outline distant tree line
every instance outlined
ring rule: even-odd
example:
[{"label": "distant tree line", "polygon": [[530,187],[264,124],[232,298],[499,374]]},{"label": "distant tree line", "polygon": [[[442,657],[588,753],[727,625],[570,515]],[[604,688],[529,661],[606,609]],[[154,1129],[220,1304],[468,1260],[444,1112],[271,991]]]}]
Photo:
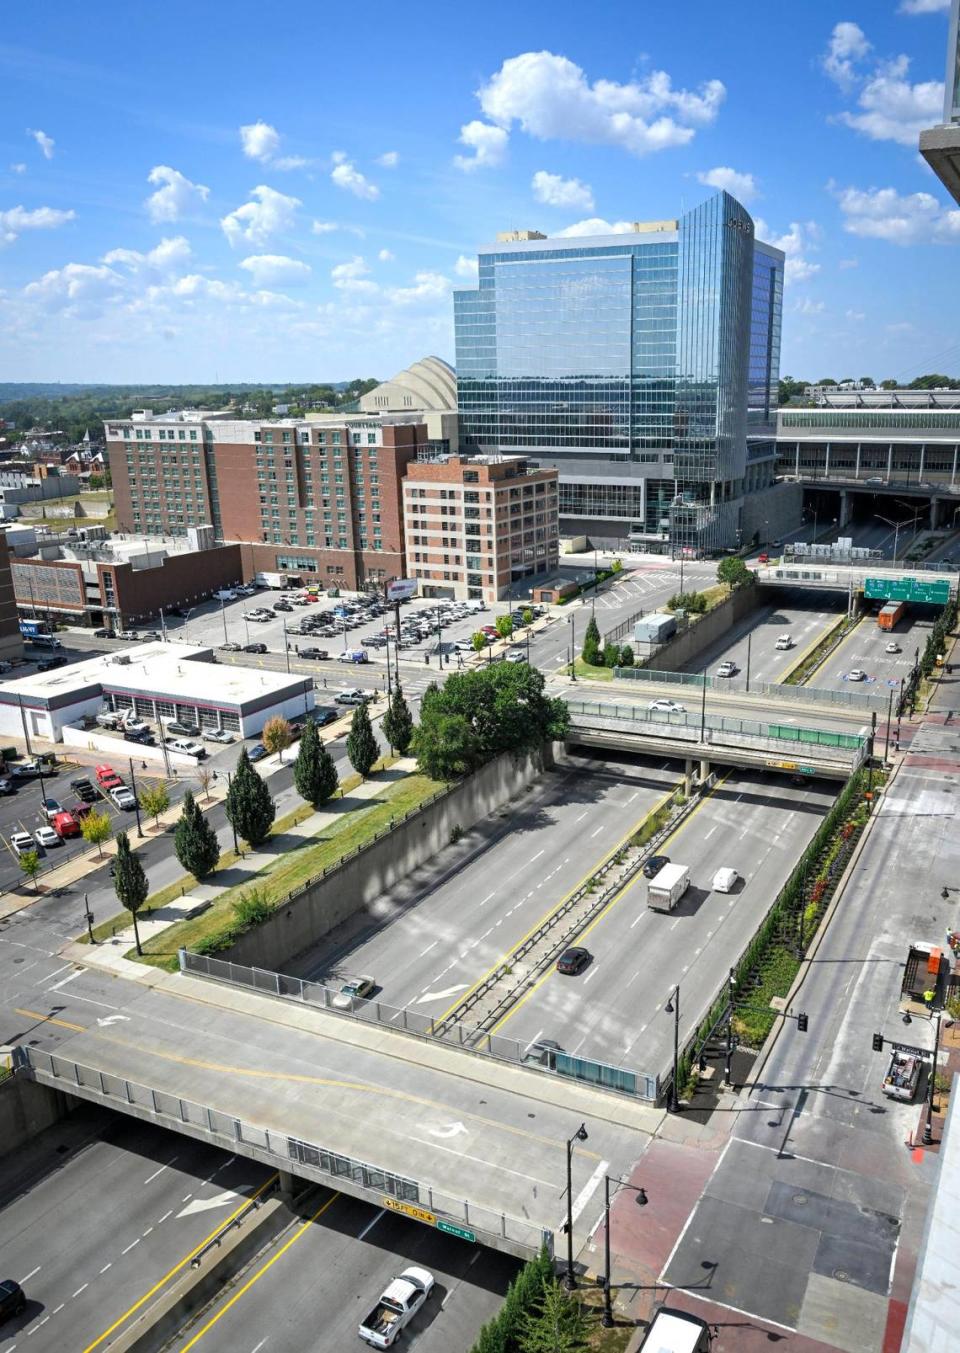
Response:
[{"label": "distant tree line", "polygon": [[960,379],[937,373],[930,373],[915,378],[905,385],[893,378],[887,378],[878,382],[869,376],[852,377],[844,376],[839,380],[829,377],[817,380],[795,379],[789,376],[782,377],[779,382],[778,393],[778,401],[781,406],[787,404],[792,398],[802,398],[807,387],[814,385],[833,387],[849,383],[854,383],[865,389],[880,389],[889,390],[901,388],[915,390],[926,390],[939,388],[960,389]]}]

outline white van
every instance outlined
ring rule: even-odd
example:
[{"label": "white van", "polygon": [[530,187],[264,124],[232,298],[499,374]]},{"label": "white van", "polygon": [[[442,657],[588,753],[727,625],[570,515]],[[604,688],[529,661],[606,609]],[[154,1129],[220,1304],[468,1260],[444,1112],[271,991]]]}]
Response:
[{"label": "white van", "polygon": [[708,1353],[712,1342],[711,1330],[708,1324],[697,1316],[678,1310],[669,1310],[664,1307],[657,1312],[640,1349],[650,1353]]},{"label": "white van", "polygon": [[782,634],[776,639],[775,649],[779,651],[791,650],[793,646],[793,640],[791,634]]},{"label": "white van", "polygon": [[224,602],[236,600],[238,596],[237,591],[230,589],[220,589],[213,594],[216,599]]},{"label": "white van", "polygon": [[739,880],[739,874],[734,868],[722,867],[715,874],[712,883],[712,890],[726,894],[732,892]]}]

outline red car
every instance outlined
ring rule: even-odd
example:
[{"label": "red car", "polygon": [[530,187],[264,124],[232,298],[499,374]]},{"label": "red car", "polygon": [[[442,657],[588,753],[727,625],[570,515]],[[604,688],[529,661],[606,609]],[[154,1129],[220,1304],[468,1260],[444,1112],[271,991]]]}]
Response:
[{"label": "red car", "polygon": [[107,764],[103,764],[95,767],[95,775],[98,786],[102,789],[109,790],[118,787],[123,784],[121,777],[117,774],[113,767]]},{"label": "red car", "polygon": [[766,553],[762,553],[758,555],[757,563],[761,564],[765,564],[769,562],[769,555]]},{"label": "red car", "polygon": [[61,839],[79,836],[81,832],[80,823],[71,811],[63,811],[54,815],[51,824],[53,829]]}]

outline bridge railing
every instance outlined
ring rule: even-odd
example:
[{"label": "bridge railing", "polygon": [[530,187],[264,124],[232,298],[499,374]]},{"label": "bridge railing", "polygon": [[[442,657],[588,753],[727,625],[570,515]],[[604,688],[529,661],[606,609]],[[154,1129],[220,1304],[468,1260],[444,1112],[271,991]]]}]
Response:
[{"label": "bridge railing", "polygon": [[348,1192],[370,1195],[377,1203],[444,1230],[481,1232],[485,1238],[506,1240],[534,1255],[545,1241],[551,1245],[551,1235],[526,1220],[487,1208],[315,1143],[306,1142],[271,1128],[255,1125],[211,1107],[45,1051],[20,1046],[17,1051],[17,1065],[38,1080],[71,1094],[126,1111],[143,1110],[162,1125],[187,1126],[219,1140],[219,1144],[232,1150],[247,1146],[277,1167],[336,1187],[350,1181]]},{"label": "bridge railing", "polygon": [[701,674],[667,672],[644,668],[614,668],[615,678],[653,685],[663,685],[693,688],[700,694],[705,681],[708,692],[745,694],[787,700],[796,704],[830,705],[840,708],[875,710],[879,713],[887,711],[890,689],[899,689],[899,681],[882,687],[882,693],[870,691],[868,683],[859,684],[856,690],[838,690],[752,681],[747,689],[745,680],[705,677]]}]

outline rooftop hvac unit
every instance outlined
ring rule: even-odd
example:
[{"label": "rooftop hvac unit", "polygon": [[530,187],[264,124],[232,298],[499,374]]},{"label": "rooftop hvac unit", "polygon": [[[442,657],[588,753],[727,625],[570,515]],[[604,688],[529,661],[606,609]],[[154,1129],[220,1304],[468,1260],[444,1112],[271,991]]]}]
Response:
[{"label": "rooftop hvac unit", "polygon": [[131,662],[131,656],[127,654],[117,654],[112,660],[114,663],[122,665],[129,665]]}]

